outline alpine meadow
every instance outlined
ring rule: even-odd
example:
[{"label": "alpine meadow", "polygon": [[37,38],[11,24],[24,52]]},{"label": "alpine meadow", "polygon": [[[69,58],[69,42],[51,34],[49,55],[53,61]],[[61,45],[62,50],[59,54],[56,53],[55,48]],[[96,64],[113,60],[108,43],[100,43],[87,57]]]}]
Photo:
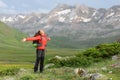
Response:
[{"label": "alpine meadow", "polygon": [[[0,48],[0,80],[54,80],[90,80],[88,79],[94,80],[92,79],[101,80],[109,80],[107,79],[114,80],[118,80],[120,79],[119,75],[120,73],[119,68],[120,70],[120,65],[119,61],[120,57],[120,43],[118,42],[111,43],[107,44],[102,44],[92,48],[86,49],[74,49],[62,48],[58,48],[54,49],[49,46],[47,50],[45,62],[45,70],[43,74],[37,73],[35,74],[33,71],[33,66],[35,58],[35,49],[31,44],[33,43],[29,42],[24,44],[20,40],[24,37],[26,37],[26,35],[22,33],[15,29],[11,28],[5,24],[1,22],[0,23]],[[115,59],[113,58],[116,57]]]},{"label": "alpine meadow", "polygon": [[[27,10],[28,7],[32,8],[25,4],[21,4],[20,13],[11,14],[7,13],[5,14],[0,12],[0,80],[120,80],[120,5],[115,5],[111,7],[107,8],[99,8],[99,9],[91,7],[85,5],[81,5],[77,3],[77,5],[59,4],[54,7],[50,12],[46,13],[39,13],[38,11],[34,12],[34,10],[22,13],[21,11]],[[8,10],[7,0],[5,0],[6,4],[0,0],[0,11],[5,11],[17,12],[17,7],[12,6],[12,10]],[[40,70],[36,71],[34,65],[41,66],[42,63],[42,73]],[[32,35],[39,31],[39,39]],[[33,46],[33,39],[38,41],[37,46]],[[42,62],[36,61],[41,58],[46,58],[41,60],[44,64],[43,66]],[[40,32],[40,31],[45,32],[44,38]],[[37,47],[43,46],[44,44],[44,50]],[[46,38],[46,36],[50,37],[48,43]],[[34,0],[34,3],[40,0]],[[25,9],[21,9],[24,5]],[[12,3],[16,0],[11,0]],[[17,5],[20,0],[17,0]],[[6,10],[2,10],[2,8],[6,9]],[[32,5],[33,7],[37,5]],[[39,44],[41,46],[38,46],[38,42]],[[36,53],[40,53],[39,55]],[[64,0],[59,0],[62,1]],[[39,64],[41,65],[36,65]]]}]

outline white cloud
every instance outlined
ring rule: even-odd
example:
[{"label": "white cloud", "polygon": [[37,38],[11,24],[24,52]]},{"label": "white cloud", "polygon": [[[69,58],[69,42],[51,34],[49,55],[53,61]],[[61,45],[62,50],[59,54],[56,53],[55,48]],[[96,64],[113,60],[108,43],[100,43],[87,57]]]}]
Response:
[{"label": "white cloud", "polygon": [[0,8],[6,8],[7,6],[7,4],[6,4],[1,0],[0,1]]},{"label": "white cloud", "polygon": [[18,12],[15,10],[15,6],[8,7],[8,5],[4,2],[2,1],[4,0],[0,0],[0,13],[5,13],[14,14]]}]

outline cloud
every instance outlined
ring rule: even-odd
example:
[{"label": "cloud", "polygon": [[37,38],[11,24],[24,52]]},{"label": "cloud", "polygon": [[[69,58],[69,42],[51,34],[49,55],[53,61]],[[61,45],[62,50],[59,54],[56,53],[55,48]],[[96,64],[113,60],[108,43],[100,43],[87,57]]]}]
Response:
[{"label": "cloud", "polygon": [[7,6],[7,4],[6,4],[1,0],[0,1],[0,8],[6,8]]}]

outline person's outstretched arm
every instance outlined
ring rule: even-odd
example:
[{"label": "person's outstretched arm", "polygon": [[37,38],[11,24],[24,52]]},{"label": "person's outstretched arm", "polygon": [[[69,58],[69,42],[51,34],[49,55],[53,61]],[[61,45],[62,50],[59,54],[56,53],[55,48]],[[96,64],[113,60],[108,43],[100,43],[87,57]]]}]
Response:
[{"label": "person's outstretched arm", "polygon": [[24,38],[23,37],[22,42],[30,41],[37,40],[41,39],[41,37],[39,36],[34,37]]}]

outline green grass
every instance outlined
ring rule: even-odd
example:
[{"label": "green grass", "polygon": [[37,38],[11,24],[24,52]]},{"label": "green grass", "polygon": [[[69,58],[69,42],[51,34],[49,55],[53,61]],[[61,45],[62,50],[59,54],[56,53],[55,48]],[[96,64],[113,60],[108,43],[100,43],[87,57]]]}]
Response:
[{"label": "green grass", "polygon": [[[69,67],[53,68],[51,68],[45,69],[43,73],[41,75],[39,72],[35,74],[33,71],[33,64],[29,63],[1,63],[0,70],[1,72],[1,70],[6,71],[5,69],[7,69],[7,70],[15,68],[15,69],[18,68],[21,70],[16,74],[11,76],[12,75],[7,75],[8,78],[15,78],[15,80],[25,79],[26,80],[30,80],[25,78],[31,78],[31,80],[69,80],[67,79],[72,80],[85,80],[81,77],[77,76],[75,76],[74,71],[75,68]],[[119,73],[120,75],[120,73],[119,69],[110,67],[113,64],[117,62],[118,62],[120,61],[115,61],[108,59],[110,60],[106,60],[102,62],[100,62],[96,64],[94,64],[86,68],[83,69],[87,69],[85,70],[89,71],[89,73],[100,73],[104,75],[105,77],[99,80],[109,80],[107,79],[112,78],[112,80],[120,80]],[[0,76],[0,80],[5,80],[3,79],[7,76],[2,75],[4,76]],[[107,70],[103,71],[101,68],[103,67],[107,67]],[[109,71],[114,71],[111,73],[109,73]]]},{"label": "green grass", "polygon": [[[66,67],[45,69],[44,73],[42,74],[38,73],[34,74],[33,69],[34,64],[33,64],[35,60],[35,50],[34,48],[30,49],[28,47],[28,51],[27,49],[21,50],[1,50],[0,52],[3,52],[1,53],[0,54],[0,70],[6,71],[7,68],[7,70],[15,68],[24,69],[26,70],[24,71],[19,73],[19,72],[15,75],[8,75],[9,78],[15,78],[15,80],[26,79],[31,78],[32,80],[36,79],[34,80],[53,80],[51,79],[60,80],[68,80],[66,79],[73,80],[84,80],[80,77],[75,77],[74,70],[74,68],[70,67]],[[86,69],[90,71],[88,72],[95,73],[100,73],[104,75],[108,78],[112,78],[114,80],[120,80],[119,73],[120,75],[120,71],[117,69],[111,67],[109,67],[113,64],[117,62],[119,62],[119,60],[117,61],[113,61],[110,59],[108,59],[98,63],[92,64],[92,65],[85,68]],[[46,56],[45,60],[47,61],[48,59],[57,55],[62,56],[67,56],[74,55],[78,53],[83,50],[75,49],[47,49]],[[107,70],[106,71],[102,71],[101,68],[103,67],[107,67]],[[1,75],[0,80],[5,80],[3,79],[7,76],[2,76]],[[114,72],[110,74],[109,71],[113,71]],[[102,79],[105,80],[107,79]]]},{"label": "green grass", "polygon": [[[0,61],[9,62],[34,62],[36,54],[36,52],[35,48],[30,49],[28,48],[29,49],[25,49],[21,50],[23,49],[19,50],[21,49],[15,50],[17,49],[11,50],[0,50]],[[80,50],[81,52],[81,50],[76,49],[78,50],[72,49],[74,50],[68,49],[47,49],[45,59],[46,60],[53,57],[57,55],[60,56],[68,56],[77,54]]]},{"label": "green grass", "polygon": [[12,28],[1,22],[0,23],[0,47],[1,49],[0,50],[9,49],[17,49],[25,47],[25,49],[27,45],[28,46],[30,45],[26,43],[24,45],[21,41],[22,38],[26,37],[26,35],[17,30]]},{"label": "green grass", "polygon": [[[120,75],[119,77],[120,73],[120,65],[119,68],[112,67],[111,65],[112,65],[119,62],[119,60],[115,60],[107,59],[108,60],[104,60],[103,62],[96,63],[88,67],[87,69],[91,71],[91,73],[96,72],[97,72],[101,73],[109,78],[112,78],[112,80],[120,80]],[[102,70],[103,67],[106,67],[107,70]],[[112,73],[108,73],[111,72],[112,71]]]},{"label": "green grass", "polygon": [[[34,62],[35,58],[35,54],[36,56],[35,52],[36,52],[34,47],[32,47],[32,42],[24,42],[26,43],[21,42],[22,38],[28,36],[24,34],[19,31],[12,28],[1,22],[0,23],[0,61],[11,62]],[[53,49],[55,48],[50,48],[49,43],[48,45],[49,49],[48,47],[46,54],[46,58],[52,57],[56,55],[65,56],[77,54],[76,53],[80,50],[70,49],[57,48]]]},{"label": "green grass", "polygon": [[22,38],[26,37],[26,35],[17,30],[12,28],[1,22],[0,23],[0,61],[10,61],[8,62],[13,61],[28,61],[28,57],[27,57],[28,55],[31,56],[30,58],[32,58],[33,55],[30,53],[32,53],[34,49],[32,48],[32,44],[30,43],[24,43],[20,40],[22,40]]},{"label": "green grass", "polygon": [[[0,71],[3,72],[8,70],[8,71],[12,69],[14,70],[14,68],[25,69],[25,71],[19,72],[16,74],[11,76],[11,75],[4,76],[0,76],[0,80],[7,80],[5,79],[6,77],[11,78],[15,78],[15,80],[30,80],[28,79],[37,80],[72,80],[82,80],[82,78],[80,77],[75,77],[74,72],[74,68],[67,67],[55,68],[45,69],[44,73],[42,74],[38,74],[40,73],[34,74],[33,71],[33,67],[36,55],[35,52],[36,52],[34,46],[33,48],[31,42],[22,43],[21,40],[24,36],[25,37],[27,36],[17,30],[13,29],[1,22],[0,23]],[[108,60],[104,60],[103,62],[96,63],[92,65],[87,67],[86,69],[91,70],[91,72],[99,72],[105,75],[109,78],[112,78],[114,80],[120,80],[119,73],[120,75],[120,71],[117,69],[116,69],[109,67],[111,65],[117,62],[117,61]],[[57,55],[60,56],[71,56],[81,52],[82,51],[84,50],[79,49],[72,49],[62,48],[58,48],[55,43],[50,44],[50,45],[55,44],[56,48],[50,48],[50,47],[48,44],[48,47],[45,58],[45,62],[49,59]],[[108,71],[101,71],[102,66],[103,67],[107,67],[108,69]],[[107,73],[112,70],[114,72],[111,74]],[[68,47],[70,46],[60,45],[64,47]],[[77,45],[75,45],[74,45],[70,47],[72,48]],[[80,44],[77,44],[78,47],[79,45]],[[79,46],[83,47],[82,46],[82,45]],[[61,44],[63,43],[58,43]],[[69,43],[64,43],[67,44]],[[88,44],[90,43],[85,43]]]}]

